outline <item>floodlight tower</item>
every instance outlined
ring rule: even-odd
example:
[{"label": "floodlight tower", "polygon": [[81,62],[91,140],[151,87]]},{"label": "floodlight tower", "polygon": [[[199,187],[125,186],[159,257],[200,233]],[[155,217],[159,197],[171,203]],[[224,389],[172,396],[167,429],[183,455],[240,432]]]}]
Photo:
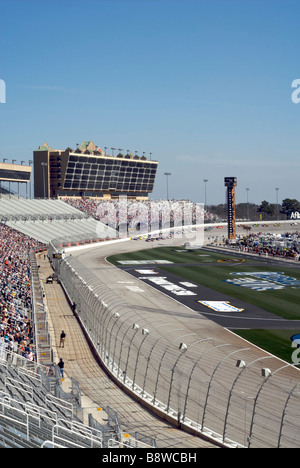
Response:
[{"label": "floodlight tower", "polygon": [[235,186],[237,186],[237,178],[235,177],[225,177],[224,181],[225,185],[226,188],[227,186],[227,204],[228,206],[227,210],[228,214],[228,240],[232,240],[236,238],[236,220],[235,197]]}]

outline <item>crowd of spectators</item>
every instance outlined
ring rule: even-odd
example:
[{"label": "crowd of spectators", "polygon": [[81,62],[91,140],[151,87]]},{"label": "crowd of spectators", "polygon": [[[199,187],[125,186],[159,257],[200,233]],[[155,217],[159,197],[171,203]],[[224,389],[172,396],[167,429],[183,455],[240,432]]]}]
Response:
[{"label": "crowd of spectators", "polygon": [[206,221],[217,221],[217,217],[207,211],[203,210],[203,206],[194,203],[188,200],[146,200],[138,201],[120,197],[121,198],[115,200],[74,198],[65,198],[64,201],[70,205],[78,209],[100,221],[110,226],[118,229],[122,225],[131,225],[137,221],[146,226],[154,226],[155,229],[160,228],[192,224],[197,224]]},{"label": "crowd of spectators", "polygon": [[299,260],[300,248],[300,239],[297,234],[286,233],[283,237],[277,237],[270,234],[266,235],[261,233],[251,234],[248,236],[242,236],[237,240],[237,244],[240,250],[246,252],[257,254],[261,256],[269,256],[276,257]]},{"label": "crowd of spectators", "polygon": [[29,254],[31,250],[39,250],[45,247],[37,241],[3,224],[0,224],[0,356],[1,358],[6,350],[12,351],[21,355],[31,361],[35,360],[35,350],[31,317],[31,271]]}]

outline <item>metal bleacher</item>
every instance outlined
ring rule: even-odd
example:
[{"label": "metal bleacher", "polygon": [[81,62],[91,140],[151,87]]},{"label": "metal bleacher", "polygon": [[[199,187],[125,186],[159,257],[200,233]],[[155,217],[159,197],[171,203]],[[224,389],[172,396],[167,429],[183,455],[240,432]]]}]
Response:
[{"label": "metal bleacher", "polygon": [[39,373],[28,369],[28,362],[17,356],[18,364],[12,365],[17,355],[9,354],[0,358],[0,448],[28,448],[55,447],[59,446],[67,448],[77,447],[82,448],[103,448],[103,432],[99,430],[81,423],[78,419],[73,416],[73,405],[68,401],[55,397],[44,385]]},{"label": "metal bleacher", "polygon": [[77,403],[71,398],[57,398],[49,388],[49,381],[54,380],[58,384],[58,375],[46,375],[42,373],[41,368],[37,366],[16,354],[2,351],[0,355],[0,448],[122,448],[146,448],[151,446],[130,437],[127,433],[122,432],[119,423],[116,424],[117,413],[108,407],[104,410],[109,419],[104,419],[102,425],[90,415],[88,424],[82,422],[75,414],[74,407]]},{"label": "metal bleacher", "polygon": [[65,214],[73,215],[77,217],[81,214],[83,218],[84,215],[78,210],[60,200],[48,199],[26,199],[13,194],[11,197],[3,196],[0,200],[0,209],[1,217],[5,216],[28,217],[32,216],[37,218],[43,216],[59,216]]},{"label": "metal bleacher", "polygon": [[93,218],[88,216],[79,210],[71,206],[60,200],[42,199],[26,199],[13,195],[9,197],[2,197],[0,200],[0,221],[4,224],[21,232],[26,235],[46,244],[56,238],[68,238],[79,235],[83,238],[103,238],[115,236],[113,230]]}]

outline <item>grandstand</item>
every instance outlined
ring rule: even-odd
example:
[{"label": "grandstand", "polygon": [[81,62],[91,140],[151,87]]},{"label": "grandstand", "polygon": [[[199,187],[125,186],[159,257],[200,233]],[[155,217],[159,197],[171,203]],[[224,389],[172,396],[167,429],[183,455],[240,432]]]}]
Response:
[{"label": "grandstand", "polygon": [[26,199],[16,196],[10,197],[3,197],[0,201],[1,222],[32,238],[36,239],[41,242],[47,244],[54,238],[71,238],[79,235],[84,239],[113,237],[116,233],[111,229],[73,207],[60,200],[46,200]]},{"label": "grandstand", "polygon": [[[122,431],[117,412],[109,407],[103,407],[104,418],[94,417],[91,412],[87,415],[82,403],[82,397],[79,384],[71,377],[71,387],[63,387],[59,370],[56,364],[49,330],[47,309],[44,302],[44,296],[35,255],[33,250],[39,245],[38,241],[34,241],[2,224],[1,237],[1,274],[2,278],[0,303],[0,448],[106,448],[145,447],[149,445],[131,438]],[[24,284],[31,293],[31,307],[25,310],[21,306],[19,298]],[[30,282],[28,282],[28,270],[30,266]]]},{"label": "grandstand", "polygon": [[1,218],[10,218],[36,219],[44,217],[52,217],[57,218],[67,216],[80,217],[80,212],[71,206],[67,207],[61,200],[46,200],[26,199],[13,195],[10,197],[3,197],[0,201]]}]

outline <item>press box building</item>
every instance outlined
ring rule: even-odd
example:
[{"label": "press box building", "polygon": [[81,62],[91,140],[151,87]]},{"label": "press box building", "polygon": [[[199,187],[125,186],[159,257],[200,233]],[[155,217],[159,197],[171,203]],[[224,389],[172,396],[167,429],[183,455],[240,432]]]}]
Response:
[{"label": "press box building", "polygon": [[153,190],[158,165],[158,161],[150,161],[144,156],[140,157],[129,154],[124,155],[120,153],[116,156],[109,156],[91,141],[83,141],[76,151],[69,147],[65,150],[56,150],[48,146],[46,142],[33,152],[34,170],[34,198],[83,197],[94,197],[115,198],[124,195],[132,199],[146,199]]}]

